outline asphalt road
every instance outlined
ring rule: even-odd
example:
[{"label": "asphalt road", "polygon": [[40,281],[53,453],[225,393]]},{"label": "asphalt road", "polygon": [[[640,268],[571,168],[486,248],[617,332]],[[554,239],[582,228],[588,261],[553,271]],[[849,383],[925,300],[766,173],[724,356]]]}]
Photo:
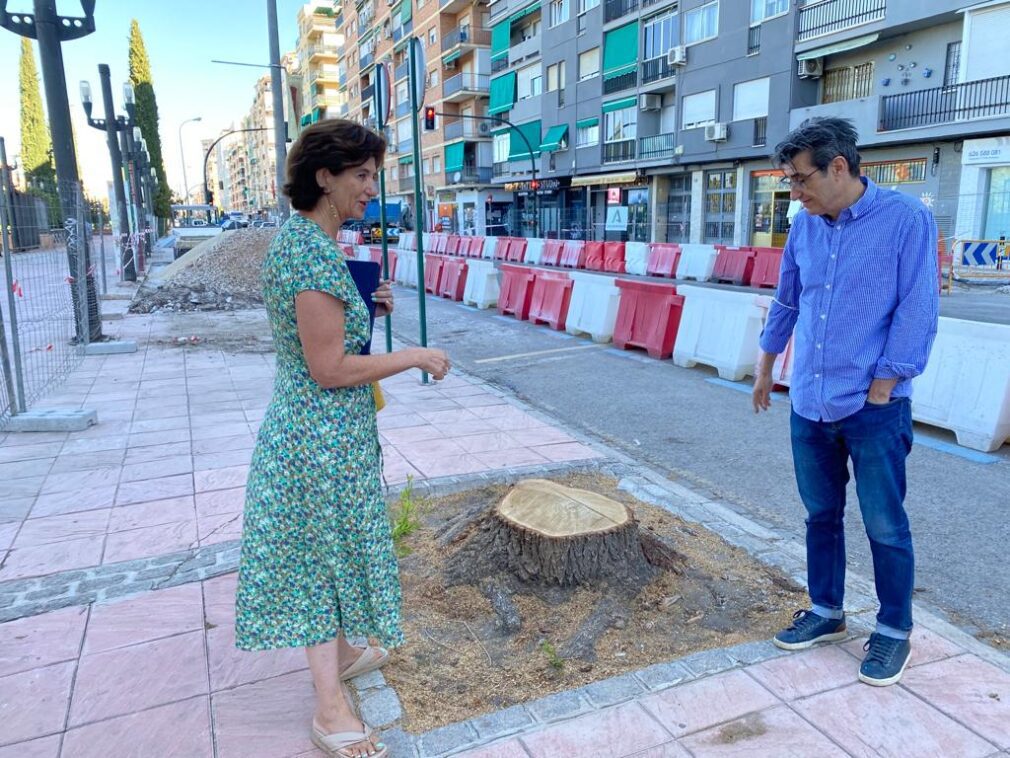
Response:
[{"label": "asphalt road", "polygon": [[[745,510],[753,519],[802,539],[804,511],[794,484],[788,431],[789,407],[787,397],[777,397],[770,412],[756,417],[751,408],[748,382],[726,383],[706,368],[682,369],[667,361],[651,360],[641,351],[621,351],[530,324],[428,296],[428,344],[448,350],[456,367],[507,389],[566,424],[672,476],[714,492]],[[952,620],[984,638],[993,633],[1010,639],[1009,573],[1006,548],[1010,531],[1010,446],[975,461],[935,447],[957,449],[952,433],[916,424],[917,443],[908,461],[909,491],[907,501],[917,553],[917,599],[949,614]],[[943,315],[967,316],[969,311],[986,315],[986,319],[1010,324],[1010,297],[999,295],[966,295],[944,298]],[[850,485],[847,533],[851,568],[868,578],[873,572],[853,489]],[[418,342],[417,292],[398,288],[393,331],[403,342]],[[986,309],[985,299],[997,305]]]}]

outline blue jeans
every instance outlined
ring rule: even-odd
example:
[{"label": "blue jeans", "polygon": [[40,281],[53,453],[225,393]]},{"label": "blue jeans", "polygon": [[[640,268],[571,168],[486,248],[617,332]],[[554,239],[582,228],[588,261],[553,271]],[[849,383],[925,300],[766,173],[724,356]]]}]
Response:
[{"label": "blue jeans", "polygon": [[846,560],[844,534],[844,512],[848,477],[847,461],[851,457],[860,509],[872,551],[876,590],[879,603],[878,626],[906,633],[912,629],[911,605],[914,582],[914,557],[909,523],[903,504],[906,491],[905,461],[913,442],[910,398],[901,398],[884,405],[867,404],[859,412],[836,422],[815,422],[791,413],[791,437],[798,490],[808,513],[806,535],[809,592],[813,605],[840,611],[843,606]]}]

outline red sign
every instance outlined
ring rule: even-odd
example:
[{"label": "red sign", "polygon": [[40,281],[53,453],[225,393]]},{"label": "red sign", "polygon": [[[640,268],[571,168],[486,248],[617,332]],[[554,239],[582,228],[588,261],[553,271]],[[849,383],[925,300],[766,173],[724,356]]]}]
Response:
[{"label": "red sign", "polygon": [[620,205],[621,201],[621,187],[609,187],[607,190],[607,204]]}]

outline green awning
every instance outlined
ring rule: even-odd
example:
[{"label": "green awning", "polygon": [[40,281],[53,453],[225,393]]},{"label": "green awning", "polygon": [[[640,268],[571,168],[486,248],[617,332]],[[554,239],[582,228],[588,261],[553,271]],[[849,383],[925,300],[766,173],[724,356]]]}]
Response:
[{"label": "green awning", "polygon": [[507,58],[510,45],[511,23],[506,19],[493,26],[491,32],[491,60],[494,61],[503,58]]},{"label": "green awning", "polygon": [[300,122],[300,126],[308,126],[311,122],[311,113],[307,113],[301,117]]},{"label": "green awning", "polygon": [[489,116],[509,111],[515,103],[516,97],[516,90],[517,72],[511,71],[490,81],[490,98],[488,110]]},{"label": "green awning", "polygon": [[317,107],[312,110],[311,116],[311,122],[314,123],[320,120],[322,113],[321,108]]},{"label": "green awning", "polygon": [[540,1],[535,2],[510,16],[508,20],[510,25],[539,10],[541,6]]},{"label": "green awning", "polygon": [[447,64],[460,58],[462,51],[460,50],[456,50],[442,58],[442,63]]},{"label": "green awning", "polygon": [[399,164],[411,164],[413,161],[413,155],[408,155],[400,158],[399,160]]},{"label": "green awning", "polygon": [[394,52],[399,52],[407,47],[409,44],[411,37],[405,36],[398,42],[394,46]]},{"label": "green awning", "polygon": [[635,106],[637,101],[636,95],[629,97],[614,101],[607,102],[602,105],[602,112],[607,113]]},{"label": "green awning", "polygon": [[412,16],[412,0],[403,0],[403,3],[401,7],[401,11],[400,15],[402,24],[411,20]]},{"label": "green awning", "polygon": [[390,16],[391,20],[402,15],[402,5],[398,4],[391,10]]},{"label": "green awning", "polygon": [[830,45],[820,47],[801,53],[796,56],[797,61],[802,61],[811,59],[824,57],[859,48],[876,42],[880,35],[876,33],[874,34],[866,35]]},{"label": "green awning", "polygon": [[538,120],[519,125],[510,131],[510,142],[509,161],[521,161],[530,159],[530,153],[526,143],[519,135],[520,131],[526,137],[534,152],[534,156],[539,156],[541,140],[541,121]]},{"label": "green awning", "polygon": [[458,142],[446,146],[444,152],[444,168],[446,172],[458,171],[462,170],[464,163],[464,154],[465,142]]},{"label": "green awning", "polygon": [[561,149],[562,143],[567,143],[568,135],[568,124],[562,124],[551,127],[544,138],[540,148],[542,152],[553,152]]},{"label": "green awning", "polygon": [[577,121],[576,125],[578,129],[579,128],[587,128],[599,125],[599,119],[594,117],[595,118],[589,118]]},{"label": "green awning", "polygon": [[605,33],[603,64],[603,79],[609,80],[635,71],[637,67],[639,26],[636,21]]}]

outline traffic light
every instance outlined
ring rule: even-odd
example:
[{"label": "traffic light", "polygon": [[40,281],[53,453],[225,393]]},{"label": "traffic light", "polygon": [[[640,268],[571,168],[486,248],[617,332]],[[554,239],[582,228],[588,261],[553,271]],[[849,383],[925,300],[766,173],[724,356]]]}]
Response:
[{"label": "traffic light", "polygon": [[534,178],[531,182],[531,189],[535,191],[539,188],[539,181],[535,179]]},{"label": "traffic light", "polygon": [[424,128],[427,132],[435,129],[435,118],[436,112],[434,106],[427,106],[424,110]]}]

